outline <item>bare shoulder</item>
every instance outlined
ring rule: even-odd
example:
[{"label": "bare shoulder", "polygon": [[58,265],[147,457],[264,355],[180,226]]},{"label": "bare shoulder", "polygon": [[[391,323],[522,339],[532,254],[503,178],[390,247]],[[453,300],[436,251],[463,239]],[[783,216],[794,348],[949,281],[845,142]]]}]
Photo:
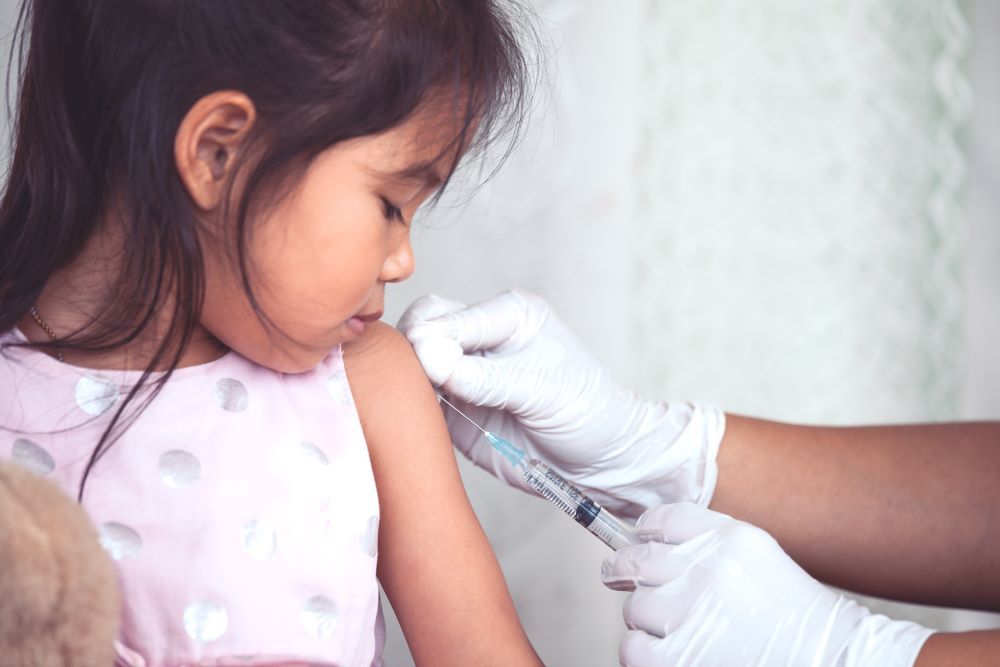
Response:
[{"label": "bare shoulder", "polygon": [[358,371],[373,372],[379,369],[392,370],[389,366],[411,366],[418,363],[410,345],[403,335],[387,324],[380,322],[376,322],[366,328],[364,333],[358,338],[343,345],[342,351],[345,364]]},{"label": "bare shoulder", "polygon": [[427,379],[411,346],[404,336],[388,325],[379,322],[367,328],[363,336],[343,346],[344,363],[348,379],[363,425],[368,429],[375,426],[371,420],[385,421],[391,416],[412,418],[431,409],[439,417],[433,388]]}]

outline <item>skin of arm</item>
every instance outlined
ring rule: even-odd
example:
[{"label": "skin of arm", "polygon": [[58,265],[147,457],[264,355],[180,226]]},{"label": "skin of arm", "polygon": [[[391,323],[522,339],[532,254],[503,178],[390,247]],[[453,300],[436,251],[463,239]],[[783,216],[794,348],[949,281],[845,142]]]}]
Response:
[{"label": "skin of arm", "polygon": [[914,667],[983,667],[996,665],[1000,654],[1000,630],[957,633],[943,633],[932,635],[923,646]]},{"label": "skin of arm", "polygon": [[398,617],[416,665],[455,665],[542,665],[522,629],[497,561],[469,503],[459,475],[448,431],[433,391],[407,341],[391,327],[377,322],[358,340],[343,347],[346,370],[368,445],[380,501],[378,577]]},{"label": "skin of arm", "polygon": [[[820,581],[862,593],[917,603],[1000,611],[1000,468],[1000,422],[963,423],[838,428],[799,426],[727,415],[727,430],[718,455],[719,477],[711,508],[762,527],[773,535],[792,558]],[[936,635],[930,651],[940,643],[965,641],[977,646],[991,645],[995,662],[999,644],[995,632]]]}]

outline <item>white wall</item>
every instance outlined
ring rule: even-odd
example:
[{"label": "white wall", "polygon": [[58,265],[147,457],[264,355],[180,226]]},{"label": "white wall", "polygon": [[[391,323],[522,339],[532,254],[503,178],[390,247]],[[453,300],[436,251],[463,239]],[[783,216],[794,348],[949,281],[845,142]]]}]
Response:
[{"label": "white wall", "polygon": [[970,222],[966,282],[966,342],[962,407],[963,417],[971,419],[1000,419],[1000,73],[1000,4],[994,0],[974,0],[971,11],[974,39],[970,70],[976,100],[968,140],[970,175],[968,206]]}]

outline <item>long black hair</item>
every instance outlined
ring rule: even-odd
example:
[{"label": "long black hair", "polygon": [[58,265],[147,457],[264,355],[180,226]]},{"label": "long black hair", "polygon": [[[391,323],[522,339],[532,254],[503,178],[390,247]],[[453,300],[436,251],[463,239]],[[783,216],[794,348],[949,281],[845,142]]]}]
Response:
[{"label": "long black hair", "polygon": [[175,167],[173,147],[180,121],[197,100],[216,90],[241,90],[255,103],[257,118],[248,140],[255,158],[245,166],[243,192],[230,214],[239,241],[234,252],[250,302],[256,307],[248,275],[247,239],[255,209],[288,188],[318,154],[340,141],[382,132],[401,124],[432,96],[451,93],[460,128],[454,146],[514,145],[508,140],[524,120],[532,70],[519,43],[530,22],[524,8],[499,0],[23,0],[11,53],[18,85],[13,155],[0,209],[0,332],[9,331],[37,300],[50,275],[76,258],[105,215],[113,214],[124,231],[122,271],[105,296],[99,317],[57,341],[30,344],[38,349],[107,352],[137,340],[165,307],[174,315],[146,369],[118,407],[91,456],[83,477],[139,411],[125,412],[145,386],[151,401],[177,366],[197,326],[205,282],[195,209]]}]

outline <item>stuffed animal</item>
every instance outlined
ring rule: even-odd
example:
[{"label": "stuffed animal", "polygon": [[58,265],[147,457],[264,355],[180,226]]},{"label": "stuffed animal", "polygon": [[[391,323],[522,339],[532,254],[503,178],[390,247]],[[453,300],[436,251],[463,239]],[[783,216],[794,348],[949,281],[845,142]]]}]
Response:
[{"label": "stuffed animal", "polygon": [[51,483],[12,463],[0,461],[0,664],[4,667],[111,667],[114,663],[114,641],[117,636],[120,604],[116,576],[112,562],[99,543],[96,532],[83,510]]}]

